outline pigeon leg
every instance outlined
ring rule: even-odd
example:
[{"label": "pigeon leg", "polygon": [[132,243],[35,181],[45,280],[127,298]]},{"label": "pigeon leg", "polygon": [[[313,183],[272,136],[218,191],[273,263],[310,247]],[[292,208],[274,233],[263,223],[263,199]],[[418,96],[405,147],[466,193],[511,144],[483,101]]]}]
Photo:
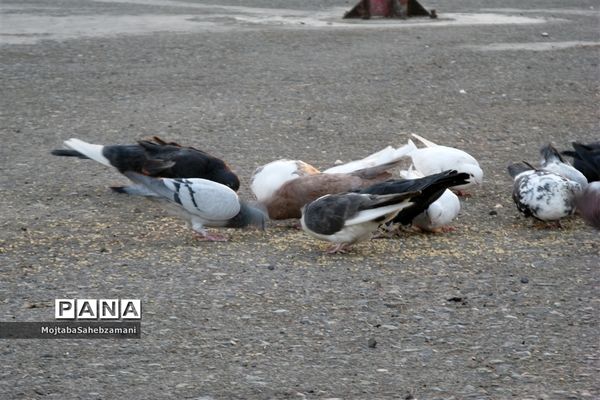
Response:
[{"label": "pigeon leg", "polygon": [[348,252],[350,248],[351,245],[344,243],[339,243],[337,244],[329,247],[325,252],[325,254],[343,254]]},{"label": "pigeon leg", "polygon": [[454,190],[457,196],[465,198],[469,198],[472,197],[472,194],[463,190]]},{"label": "pigeon leg", "polygon": [[550,221],[546,222],[542,221],[535,221],[533,225],[536,229],[546,230],[551,229],[563,229],[563,225],[561,224],[560,220],[555,220],[557,221]]},{"label": "pigeon leg", "polygon": [[196,220],[192,220],[193,238],[200,241],[228,241],[227,237],[217,234],[212,234],[208,233],[204,227],[200,222]]},{"label": "pigeon leg", "polygon": [[298,222],[293,222],[288,225],[289,229],[302,230],[302,227],[300,223]]},{"label": "pigeon leg", "polygon": [[228,238],[222,235],[216,234],[210,234],[207,232],[193,232],[193,238],[196,240],[200,241],[221,242],[228,241]]},{"label": "pigeon leg", "polygon": [[400,235],[400,233],[401,225],[393,224],[388,225],[384,224],[384,225],[380,226],[378,230],[371,238],[372,239],[390,239]]}]

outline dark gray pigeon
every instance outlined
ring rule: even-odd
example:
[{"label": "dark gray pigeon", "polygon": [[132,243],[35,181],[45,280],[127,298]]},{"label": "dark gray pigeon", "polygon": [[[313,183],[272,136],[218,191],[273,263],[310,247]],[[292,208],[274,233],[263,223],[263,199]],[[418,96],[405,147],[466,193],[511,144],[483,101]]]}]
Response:
[{"label": "dark gray pigeon", "polygon": [[596,142],[585,144],[577,142],[572,142],[572,145],[575,151],[564,151],[562,154],[573,158],[573,166],[585,175],[588,181],[589,182],[600,181],[600,142]]},{"label": "dark gray pigeon", "polygon": [[346,252],[355,242],[368,240],[380,225],[387,222],[396,216],[399,211],[411,205],[413,197],[419,195],[419,191],[385,195],[379,195],[352,193],[346,193],[322,196],[306,205],[302,208],[301,224],[304,231],[314,237],[335,243],[325,252],[330,253]]},{"label": "dark gray pigeon", "polygon": [[518,163],[508,166],[509,174],[513,177],[514,181],[512,197],[519,211],[528,217],[533,217],[544,222],[555,221],[573,214],[575,210],[575,196],[582,191],[581,185],[560,175],[548,171],[535,169],[531,165]]},{"label": "dark gray pigeon", "polygon": [[186,179],[155,178],[132,172],[127,171],[123,174],[136,183],[142,185],[156,194],[159,198],[164,199],[166,204],[170,205],[169,209],[189,222],[198,239],[210,241],[223,241],[227,240],[224,236],[208,233],[204,227],[220,227],[241,228],[253,226],[265,229],[266,215],[262,211],[241,201],[235,191],[225,185],[209,180],[196,178]]},{"label": "dark gray pigeon", "polygon": [[[155,136],[150,140],[143,140],[131,145],[112,145],[106,146],[93,144],[74,138],[65,141],[64,145],[69,148],[52,150],[51,154],[59,156],[76,157],[86,159],[92,159],[104,165],[116,168],[119,172],[132,171],[153,177],[174,178],[201,178],[217,182],[227,186],[236,191],[239,189],[240,183],[238,178],[231,170],[224,161],[207,153],[192,147],[184,147],[174,142],[167,142]],[[142,195],[152,195],[140,186],[120,186],[111,188],[118,192]]]},{"label": "dark gray pigeon", "polygon": [[579,213],[586,222],[593,227],[600,230],[600,181],[596,181],[590,183],[581,193],[576,196],[575,204]]}]

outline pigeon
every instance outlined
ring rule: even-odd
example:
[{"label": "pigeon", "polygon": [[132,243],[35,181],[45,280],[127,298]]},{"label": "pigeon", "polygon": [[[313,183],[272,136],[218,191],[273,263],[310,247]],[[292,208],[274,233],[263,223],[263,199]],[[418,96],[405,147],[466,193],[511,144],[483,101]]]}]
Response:
[{"label": "pigeon", "polygon": [[350,173],[364,168],[374,167],[392,162],[395,162],[407,156],[412,147],[409,144],[396,148],[389,146],[362,159],[353,161],[326,169],[322,173]]},{"label": "pigeon", "polygon": [[447,188],[465,184],[470,176],[465,173],[459,173],[452,170],[424,177],[417,170],[410,169],[400,173],[408,179],[398,179],[381,182],[360,191],[360,193],[379,194],[390,194],[411,191],[421,191],[420,195],[414,197],[414,204],[402,210],[390,223],[398,223],[404,225],[412,225],[425,231],[438,232],[451,229],[445,227],[458,215],[460,208],[460,202],[457,196]]},{"label": "pigeon", "polygon": [[453,188],[461,194],[466,194],[461,190],[477,185],[481,185],[483,180],[483,172],[476,159],[464,151],[451,147],[438,145],[416,134],[411,135],[427,146],[423,148],[417,148],[413,141],[409,139],[407,144],[410,146],[409,155],[411,157],[414,168],[425,176],[449,170],[455,170],[458,172],[469,174],[469,179],[467,183]]},{"label": "pigeon", "polygon": [[548,171],[534,168],[528,164],[513,164],[508,167],[509,174],[514,178],[513,192],[512,197],[519,211],[527,217],[532,217],[545,222],[557,221],[574,213],[575,209],[575,197],[581,192],[582,188],[580,184],[555,173]]},{"label": "pigeon", "polygon": [[125,170],[124,175],[134,182],[144,186],[166,201],[168,208],[188,221],[197,239],[209,241],[227,241],[226,237],[216,234],[209,234],[204,227],[216,227],[243,228],[253,226],[265,230],[266,215],[259,209],[250,205],[239,199],[237,193],[231,188],[219,183],[210,180],[199,178],[180,179],[162,178],[156,178]]},{"label": "pigeon", "polygon": [[585,221],[591,226],[599,230],[600,230],[600,181],[595,181],[588,184],[584,190],[575,197],[575,202],[578,212]]},{"label": "pigeon", "polygon": [[575,151],[564,151],[562,154],[573,158],[573,166],[582,173],[587,178],[588,182],[600,181],[600,142],[595,142],[587,144],[583,144],[576,142],[572,142],[572,145]]},{"label": "pigeon", "polygon": [[579,171],[564,160],[560,154],[550,143],[541,148],[540,152],[542,157],[540,163],[542,170],[555,173],[579,184],[583,189],[588,183],[588,181],[584,174]]},{"label": "pigeon", "polygon": [[320,197],[306,205],[302,209],[301,226],[304,231],[315,238],[335,243],[325,253],[335,253],[346,252],[355,243],[369,239],[379,226],[392,219],[401,210],[411,205],[414,197],[420,192],[409,192],[386,195],[380,195],[353,193],[331,194]]},{"label": "pigeon", "polygon": [[311,165],[299,160],[280,159],[264,165],[255,170],[251,178],[251,190],[259,202],[265,202],[285,183],[296,178],[309,175],[319,174],[321,172]]},{"label": "pigeon", "polygon": [[298,160],[280,159],[267,164],[256,169],[251,178],[251,189],[256,198],[259,202],[266,202],[279,189],[287,182],[295,178],[322,173],[332,174],[333,173],[349,173],[366,168],[375,167],[397,161],[406,156],[411,147],[406,145],[397,149],[389,146],[362,159],[335,166],[322,171],[304,161]]},{"label": "pigeon", "polygon": [[[155,136],[150,140],[143,140],[131,145],[112,145],[106,146],[88,143],[74,138],[65,141],[64,145],[70,149],[54,149],[51,154],[61,156],[76,157],[86,159],[92,159],[104,165],[116,168],[119,172],[132,171],[153,177],[174,178],[200,178],[210,180],[227,186],[237,192],[241,182],[224,161],[205,152],[191,147],[184,147],[174,142],[167,142]],[[112,187],[114,191],[131,194],[146,195],[153,194],[141,185]]]},{"label": "pigeon", "polygon": [[301,176],[286,182],[268,198],[261,203],[266,209],[270,219],[277,220],[297,218],[301,218],[301,210],[304,205],[326,194],[342,193],[360,189],[390,178],[391,174],[387,170],[397,166],[398,162],[393,162],[360,170],[350,173],[318,174]]}]

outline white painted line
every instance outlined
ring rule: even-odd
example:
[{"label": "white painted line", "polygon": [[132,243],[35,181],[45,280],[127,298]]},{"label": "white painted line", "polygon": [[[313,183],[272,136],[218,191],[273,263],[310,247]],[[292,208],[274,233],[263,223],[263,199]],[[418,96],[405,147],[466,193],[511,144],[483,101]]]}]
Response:
[{"label": "white painted line", "polygon": [[546,41],[542,42],[509,43],[494,43],[486,45],[466,45],[461,47],[481,51],[510,51],[514,50],[535,51],[547,51],[556,50],[579,47],[595,47],[600,46],[600,42],[573,41],[555,42],[549,42]]}]

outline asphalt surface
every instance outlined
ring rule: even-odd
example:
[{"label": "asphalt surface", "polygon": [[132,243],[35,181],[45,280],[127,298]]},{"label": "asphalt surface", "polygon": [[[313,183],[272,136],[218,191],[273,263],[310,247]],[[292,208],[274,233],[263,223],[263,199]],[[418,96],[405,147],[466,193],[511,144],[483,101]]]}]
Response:
[{"label": "asphalt surface", "polygon": [[[3,340],[0,344],[0,397],[8,399],[120,398],[229,399],[401,399],[599,399],[599,234],[574,217],[557,229],[542,229],[519,215],[510,197],[511,181],[505,170],[510,161],[537,160],[539,147],[548,141],[565,150],[572,140],[589,141],[600,139],[598,95],[600,49],[599,10],[595,1],[423,1],[441,15],[438,21],[355,21],[346,26],[337,16],[353,4],[347,1],[220,1],[220,8],[193,1],[2,1],[0,23],[1,193],[0,200],[0,321],[53,321],[55,298],[141,298],[143,303],[142,340]],[[482,162],[486,182],[465,201],[453,233],[431,235],[412,233],[360,244],[349,255],[323,255],[326,245],[280,223],[272,223],[266,232],[228,230],[229,243],[198,243],[181,221],[169,216],[152,202],[111,193],[107,186],[126,182],[115,172],[94,162],[53,157],[48,152],[72,136],[100,144],[128,143],[153,134],[203,149],[226,159],[243,180],[241,194],[249,199],[248,179],[256,167],[282,157],[301,159],[320,167],[359,158],[387,146],[404,144],[411,133],[467,150]]]}]

